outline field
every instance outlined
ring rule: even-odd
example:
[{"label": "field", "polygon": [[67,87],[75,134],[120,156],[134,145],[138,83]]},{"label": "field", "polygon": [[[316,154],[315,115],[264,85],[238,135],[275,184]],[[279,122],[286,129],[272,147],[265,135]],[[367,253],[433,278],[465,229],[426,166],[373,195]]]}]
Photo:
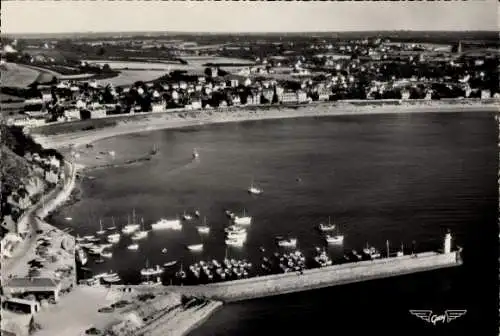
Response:
[{"label": "field", "polygon": [[138,81],[148,82],[163,76],[169,71],[167,70],[120,70],[120,73],[115,77],[110,78],[106,79],[97,80],[97,84],[104,85],[110,84],[114,86],[128,86]]},{"label": "field", "polygon": [[6,63],[1,66],[0,72],[1,78],[1,86],[5,87],[9,87],[26,88],[36,80],[39,76],[40,72],[36,70],[20,65],[12,63]]},{"label": "field", "polygon": [[217,64],[230,64],[234,66],[241,64],[241,67],[252,62],[248,60],[234,58],[230,58],[209,56],[187,56],[182,58],[190,64],[185,64],[166,62],[148,62],[122,61],[102,60],[88,61],[89,63],[100,64],[108,64],[113,70],[132,69],[159,70],[168,71],[181,70],[201,72],[206,68],[206,64],[210,63]]}]

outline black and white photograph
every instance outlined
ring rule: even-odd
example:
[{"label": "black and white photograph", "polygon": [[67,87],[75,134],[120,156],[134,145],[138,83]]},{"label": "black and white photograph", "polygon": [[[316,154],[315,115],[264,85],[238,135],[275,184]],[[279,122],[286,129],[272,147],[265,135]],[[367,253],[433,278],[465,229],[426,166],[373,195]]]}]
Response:
[{"label": "black and white photograph", "polygon": [[474,1],[77,1],[5,0],[1,7],[0,69],[1,334],[7,336],[163,336],[426,335],[499,336],[499,301],[500,63],[500,3],[494,0]]}]

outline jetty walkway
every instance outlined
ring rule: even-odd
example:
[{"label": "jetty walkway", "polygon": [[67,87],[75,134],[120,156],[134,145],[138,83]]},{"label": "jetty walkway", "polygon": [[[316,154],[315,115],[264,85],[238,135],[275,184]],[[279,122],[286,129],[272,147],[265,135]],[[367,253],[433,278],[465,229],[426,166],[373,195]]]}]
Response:
[{"label": "jetty walkway", "polygon": [[305,270],[302,274],[296,273],[289,273],[255,277],[251,278],[204,285],[186,286],[168,286],[169,290],[182,294],[227,302],[231,302],[277,295],[352,283],[384,278],[456,266],[462,265],[462,261],[459,252],[442,253],[434,252],[427,252],[419,254],[358,262],[331,266],[317,269]]}]

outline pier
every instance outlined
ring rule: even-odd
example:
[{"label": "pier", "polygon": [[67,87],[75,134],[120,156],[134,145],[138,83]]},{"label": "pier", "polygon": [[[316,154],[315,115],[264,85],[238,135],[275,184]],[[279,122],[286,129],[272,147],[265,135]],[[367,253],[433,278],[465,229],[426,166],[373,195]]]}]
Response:
[{"label": "pier", "polygon": [[386,278],[462,265],[460,251],[452,252],[448,251],[447,253],[429,252],[397,257],[356,262],[347,264],[335,265],[317,269],[306,270],[301,273],[290,273],[262,276],[246,279],[204,285],[186,286],[168,286],[168,290],[185,295],[201,297],[227,302],[232,302],[278,295],[353,283]]}]

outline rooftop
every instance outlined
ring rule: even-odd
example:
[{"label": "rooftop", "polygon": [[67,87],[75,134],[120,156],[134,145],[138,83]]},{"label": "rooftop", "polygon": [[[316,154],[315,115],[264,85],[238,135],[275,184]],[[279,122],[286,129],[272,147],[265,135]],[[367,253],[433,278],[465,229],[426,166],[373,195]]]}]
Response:
[{"label": "rooftop", "polygon": [[8,280],[6,284],[3,286],[8,287],[54,287],[58,285],[58,281],[55,280],[50,278],[13,278]]}]

